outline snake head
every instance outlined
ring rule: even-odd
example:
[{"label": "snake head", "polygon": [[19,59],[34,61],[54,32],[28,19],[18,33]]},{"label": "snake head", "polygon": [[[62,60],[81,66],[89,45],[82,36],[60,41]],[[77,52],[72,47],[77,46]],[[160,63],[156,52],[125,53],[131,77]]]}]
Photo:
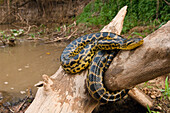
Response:
[{"label": "snake head", "polygon": [[143,39],[141,38],[131,38],[133,39],[128,39],[124,41],[123,45],[121,45],[120,49],[127,50],[135,49],[136,48],[143,44]]}]

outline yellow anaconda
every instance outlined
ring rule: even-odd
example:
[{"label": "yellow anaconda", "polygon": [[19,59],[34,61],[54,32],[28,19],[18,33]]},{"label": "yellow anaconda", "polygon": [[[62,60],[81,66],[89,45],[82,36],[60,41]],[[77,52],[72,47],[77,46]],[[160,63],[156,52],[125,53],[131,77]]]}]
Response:
[{"label": "yellow anaconda", "polygon": [[[83,36],[80,37],[70,43],[64,50],[61,56],[60,60],[64,70],[68,73],[77,73],[84,69],[86,69],[90,63],[91,63],[86,81],[88,90],[92,97],[98,101],[105,103],[119,100],[120,99],[125,95],[127,94],[128,90],[124,89],[120,91],[107,91],[103,83],[103,76],[105,71],[106,71],[110,64],[113,58],[117,53],[120,49],[123,50],[128,50],[133,49],[139,46],[143,43],[143,39],[139,38],[130,39],[126,39],[120,36],[113,33],[107,32],[103,32],[99,33],[94,33]],[[94,54],[96,56],[93,58]]]}]

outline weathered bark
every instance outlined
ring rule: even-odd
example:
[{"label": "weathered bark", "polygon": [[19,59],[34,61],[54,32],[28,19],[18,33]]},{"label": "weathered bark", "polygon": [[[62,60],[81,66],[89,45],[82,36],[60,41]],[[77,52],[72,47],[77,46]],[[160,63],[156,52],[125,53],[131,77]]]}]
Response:
[{"label": "weathered bark", "polygon": [[108,89],[113,90],[115,90],[127,88],[135,86],[137,84],[156,78],[156,77],[170,73],[170,20],[166,25],[162,26],[162,27],[151,34],[144,38],[144,44],[140,47],[137,49],[129,51],[123,51],[119,53],[115,58],[110,66],[110,67],[105,74],[105,83]]},{"label": "weathered bark", "polygon": [[[87,73],[87,70],[84,71],[80,73],[73,75],[66,74],[63,70],[61,66],[58,71],[53,75],[50,77],[46,76],[48,75],[43,75],[43,82],[38,84],[37,86],[39,86],[43,85],[43,87],[40,87],[37,92],[35,99],[27,110],[26,113],[42,113],[40,112],[47,113],[45,112],[54,113],[88,113],[92,112],[95,107],[99,104],[90,97],[88,93],[86,88],[85,81]],[[118,74],[115,79],[116,80],[122,80],[122,79],[116,79],[120,76],[123,77],[121,76],[125,73],[120,73],[118,72],[124,71],[130,73],[130,70],[134,72],[133,69],[136,71],[138,66],[138,62],[140,62],[140,60],[143,60],[143,65],[144,65],[150,69],[157,69],[158,66],[154,66],[154,68],[152,68],[154,62],[152,62],[148,61],[148,59],[153,57],[153,54],[155,57],[156,52],[154,51],[150,51],[154,49],[152,49],[145,51],[147,52],[145,56],[145,57],[138,56],[138,53],[143,47],[148,46],[151,48],[151,44],[150,44],[149,40],[152,40],[152,37],[155,37],[160,34],[149,35],[150,38],[145,39],[144,45],[134,51],[135,50],[127,52],[129,51],[122,52],[117,56],[116,57],[110,67],[106,73],[107,77],[105,77],[105,82],[110,89],[119,89],[121,85],[122,88],[126,87],[118,82],[122,82],[122,81],[117,81],[117,82],[111,80],[114,80],[113,74],[110,76],[107,75],[111,73],[116,73]],[[105,31],[114,32],[118,34],[120,34],[121,31],[123,26],[123,22],[126,12],[127,6],[125,6],[125,7],[121,9],[117,15],[112,21],[110,24],[103,28],[102,32]],[[134,74],[141,77],[138,81],[143,82],[142,73],[144,77],[149,78],[144,80],[148,80],[155,77],[148,70],[144,69],[138,69],[142,72]],[[158,39],[153,38],[158,43],[154,45],[152,45],[153,46],[157,47],[157,45],[162,45],[162,49],[167,46],[160,44],[163,43],[168,45],[167,40],[163,40],[166,36],[167,31],[165,30],[161,30],[165,33],[161,35],[162,40],[161,42],[157,41]],[[160,54],[160,56],[162,55],[162,59],[158,59],[160,57],[156,57],[152,59],[155,61],[160,62],[162,61],[165,62],[164,57],[168,57],[169,56],[168,52],[167,56],[163,54],[164,55]],[[132,82],[136,80],[129,78],[123,81],[123,83],[129,86],[133,86],[126,84],[126,80],[129,84],[132,84],[128,81],[132,80],[130,81]],[[136,95],[135,91],[131,91],[131,95]],[[118,62],[119,59],[124,59],[122,63]],[[124,66],[125,62],[126,64],[128,60],[128,64],[129,63],[126,68]],[[116,71],[111,71],[116,68],[115,64],[118,64],[117,67]],[[148,99],[147,103],[151,103],[152,106],[152,102]],[[142,99],[146,98],[147,99],[145,96],[142,96]],[[156,76],[160,76],[161,74],[160,73]],[[146,102],[144,102],[144,107],[146,104]],[[170,24],[170,22],[169,22],[166,26]],[[124,54],[126,56],[124,56],[120,54]],[[108,84],[112,84],[109,87]],[[109,79],[109,77],[112,78],[113,79]],[[168,48],[167,51],[169,51],[170,51]],[[137,85],[135,84],[133,83],[133,85]],[[120,68],[118,67],[123,66]],[[153,53],[151,54],[148,53]],[[147,55],[152,55],[150,56]],[[112,85],[114,84],[115,86]]]}]

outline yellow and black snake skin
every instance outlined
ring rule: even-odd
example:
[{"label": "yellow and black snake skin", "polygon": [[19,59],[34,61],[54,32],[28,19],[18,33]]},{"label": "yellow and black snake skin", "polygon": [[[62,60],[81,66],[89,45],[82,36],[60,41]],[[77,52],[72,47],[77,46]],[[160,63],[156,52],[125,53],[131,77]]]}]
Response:
[{"label": "yellow and black snake skin", "polygon": [[64,70],[68,73],[77,73],[85,69],[91,64],[89,68],[89,70],[86,81],[87,87],[90,94],[94,99],[102,103],[106,103],[115,101],[119,100],[128,93],[128,89],[124,89],[119,91],[107,91],[103,83],[104,72],[106,71],[110,64],[113,58],[118,52],[120,50],[130,50],[135,48],[143,44],[143,39],[140,38],[126,39],[116,34],[108,32],[102,32],[100,33],[94,33],[83,36],[80,37],[73,41],[66,47],[62,53],[60,58],[61,64]]}]

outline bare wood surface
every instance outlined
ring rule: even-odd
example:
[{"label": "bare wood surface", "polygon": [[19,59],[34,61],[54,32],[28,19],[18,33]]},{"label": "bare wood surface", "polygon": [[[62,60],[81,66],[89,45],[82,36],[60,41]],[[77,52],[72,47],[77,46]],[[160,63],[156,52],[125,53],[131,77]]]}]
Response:
[{"label": "bare wood surface", "polygon": [[[66,74],[63,70],[61,66],[60,67],[56,73],[50,77],[46,76],[48,75],[43,75],[43,82],[42,82],[36,85],[39,86],[43,85],[43,87],[40,87],[37,92],[35,99],[26,111],[26,113],[90,113],[94,110],[93,109],[99,104],[91,98],[88,94],[87,90],[86,89],[85,81],[87,73],[87,70],[84,71],[75,75],[72,75]],[[105,27],[102,31],[114,32],[120,34],[121,31],[123,26],[123,21],[126,13],[127,5],[120,10],[120,11],[114,19],[109,23],[108,27]]]},{"label": "bare wood surface", "polygon": [[[131,51],[123,51],[119,53],[113,61],[110,67],[106,73],[105,81],[107,88],[112,90],[124,88],[128,88],[134,86],[139,83],[149,80],[167,73],[169,73],[170,69],[170,64],[169,66],[170,60],[170,33],[169,35],[170,27],[170,21],[168,23],[155,32],[150,35],[144,39],[144,45],[135,50]],[[61,66],[58,71],[50,77],[46,76],[48,75],[43,75],[43,82],[38,85],[39,86],[44,85],[38,89],[35,99],[26,112],[29,113],[39,113],[43,112],[58,113],[60,112],[65,113],[77,113],[81,112],[88,113],[92,112],[94,108],[99,104],[91,98],[88,94],[85,84],[86,74],[87,76],[87,70],[75,75],[69,75],[65,73]],[[126,13],[126,5],[112,21],[109,25],[102,30],[102,32],[106,31],[113,32],[120,34],[123,24],[123,20]],[[134,88],[129,93],[132,97],[139,101],[143,105],[146,107],[146,105],[153,106],[152,100],[148,97],[143,94],[138,89]],[[124,11],[120,13],[123,9]],[[113,28],[111,27],[113,24]]]},{"label": "bare wood surface", "polygon": [[147,108],[147,104],[148,105],[150,109],[154,109],[154,103],[152,99],[143,92],[135,87],[136,88],[131,89],[128,93],[128,95],[129,95],[143,106]]},{"label": "bare wood surface", "polygon": [[137,84],[156,78],[156,77],[164,75],[170,73],[170,21],[159,29],[154,32],[146,37],[145,39],[144,37],[144,43],[142,46],[135,50],[127,51],[123,51],[118,54],[112,62],[112,63],[109,68],[105,74],[105,83],[108,89],[113,90],[115,90],[127,88],[135,86]]}]

